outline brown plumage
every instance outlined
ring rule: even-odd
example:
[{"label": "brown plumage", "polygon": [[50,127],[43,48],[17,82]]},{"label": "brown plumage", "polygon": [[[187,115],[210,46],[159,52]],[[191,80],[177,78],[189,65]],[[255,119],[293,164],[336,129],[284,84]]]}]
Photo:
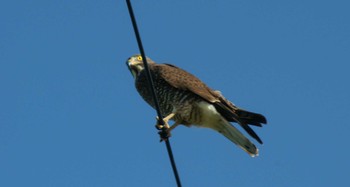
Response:
[{"label": "brown plumage", "polygon": [[[233,126],[228,122],[236,122],[252,137],[262,144],[262,142],[258,135],[248,125],[260,126],[266,123],[266,119],[263,115],[247,111],[239,108],[225,98],[219,91],[213,90],[195,76],[171,64],[157,64],[147,57],[147,61],[154,80],[156,90],[162,111],[166,116],[174,114],[174,116],[170,118],[175,121],[175,126],[182,124],[187,126],[194,125],[202,127],[207,127],[215,130],[219,132],[253,156],[258,155],[258,150],[253,143],[252,143]],[[135,78],[135,84],[140,94],[150,105],[154,107],[152,98],[148,88],[148,84],[140,55],[135,55],[128,59],[127,64],[132,73]]]}]

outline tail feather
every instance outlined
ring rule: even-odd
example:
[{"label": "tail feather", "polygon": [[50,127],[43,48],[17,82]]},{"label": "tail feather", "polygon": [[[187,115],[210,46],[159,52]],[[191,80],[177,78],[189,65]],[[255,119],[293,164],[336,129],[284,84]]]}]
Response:
[{"label": "tail feather", "polygon": [[266,124],[267,122],[266,118],[262,115],[257,113],[250,112],[236,107],[232,108],[227,107],[224,103],[220,102],[216,102],[218,103],[214,103],[214,105],[218,112],[227,120],[231,122],[237,122],[238,119],[241,123],[262,127],[262,124]]},{"label": "tail feather", "polygon": [[259,126],[263,126],[260,124],[266,124],[267,122],[266,118],[263,115],[251,112],[241,109],[237,109],[235,112],[238,116],[241,122],[246,123],[252,125]]},{"label": "tail feather", "polygon": [[240,147],[250,155],[253,157],[258,155],[258,150],[255,145],[240,132],[226,120],[222,120],[222,123],[219,124],[212,127],[215,130],[222,134],[231,141]]},{"label": "tail feather", "polygon": [[263,144],[262,140],[259,137],[248,125],[252,125],[260,127],[262,127],[262,124],[266,124],[267,122],[266,118],[263,115],[247,111],[236,107],[233,111],[228,108],[222,103],[214,103],[214,105],[217,110],[227,121],[231,122],[235,122],[241,125],[244,130],[261,144]]},{"label": "tail feather", "polygon": [[236,122],[239,123],[246,132],[255,139],[261,144],[263,144],[262,140],[259,137],[259,136],[253,131],[254,130],[247,125],[252,125],[262,127],[261,123],[262,124],[266,124],[267,122],[266,118],[263,115],[251,112],[242,109],[238,109],[234,112],[237,114],[238,118]]},{"label": "tail feather", "polygon": [[262,140],[260,138],[253,130],[254,129],[252,129],[246,124],[241,124],[242,128],[251,136],[261,144],[263,144]]}]

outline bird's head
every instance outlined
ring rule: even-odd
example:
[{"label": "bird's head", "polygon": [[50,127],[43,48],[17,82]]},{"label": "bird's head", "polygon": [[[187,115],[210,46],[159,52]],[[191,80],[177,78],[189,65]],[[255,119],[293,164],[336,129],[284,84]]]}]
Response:
[{"label": "bird's head", "polygon": [[[144,69],[143,59],[141,55],[140,54],[134,55],[127,59],[126,64],[128,67],[134,78]],[[146,57],[146,58],[148,65],[155,64],[150,58]]]}]

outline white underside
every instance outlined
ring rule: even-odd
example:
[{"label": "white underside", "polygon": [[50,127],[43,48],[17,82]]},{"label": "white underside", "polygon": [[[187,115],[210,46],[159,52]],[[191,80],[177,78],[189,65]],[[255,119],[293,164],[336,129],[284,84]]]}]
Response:
[{"label": "white underside", "polygon": [[240,147],[248,153],[253,157],[258,155],[258,150],[253,143],[249,141],[246,137],[233,126],[223,117],[222,117],[220,113],[218,113],[215,107],[211,104],[207,102],[203,101],[202,101],[198,103],[198,107],[200,108],[201,114],[201,120],[200,124],[195,124],[196,126],[210,128],[222,134],[231,141]]},{"label": "white underside", "polygon": [[200,108],[201,114],[201,119],[202,119],[200,124],[196,124],[196,125],[204,127],[212,128],[215,125],[213,124],[218,124],[222,119],[222,117],[217,111],[213,105],[208,103],[209,102],[202,101],[198,103],[198,107]]}]

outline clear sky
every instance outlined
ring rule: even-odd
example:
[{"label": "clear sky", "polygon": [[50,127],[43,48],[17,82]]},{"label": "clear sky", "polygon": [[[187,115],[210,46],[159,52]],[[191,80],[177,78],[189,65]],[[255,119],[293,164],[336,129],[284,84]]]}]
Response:
[{"label": "clear sky", "polygon": [[[257,146],[260,150],[260,157],[252,158],[219,134],[207,129],[179,127],[173,132],[171,142],[183,186],[296,187],[311,187],[346,186],[350,177],[349,168],[350,96],[350,2],[345,0],[283,1],[215,0],[161,1],[157,0],[139,1],[133,3],[146,54],[158,63],[172,63],[196,75],[211,87],[222,91],[225,96],[240,107],[263,114],[268,118],[268,124],[262,128],[254,128],[265,143]],[[124,0],[88,1],[48,0],[1,0],[0,8],[0,187],[36,186],[40,187],[176,186],[164,144],[159,142],[158,134],[154,127],[156,112],[139,97],[135,89],[133,79],[125,64],[127,57],[139,52]]]}]

